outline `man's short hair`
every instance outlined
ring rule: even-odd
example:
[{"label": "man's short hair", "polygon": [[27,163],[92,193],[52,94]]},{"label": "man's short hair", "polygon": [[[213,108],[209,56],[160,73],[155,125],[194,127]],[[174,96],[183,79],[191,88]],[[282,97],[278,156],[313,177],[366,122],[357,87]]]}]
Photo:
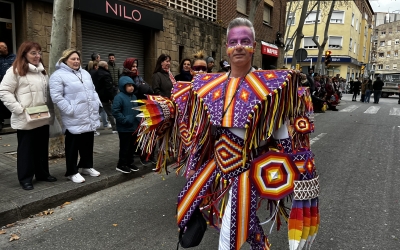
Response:
[{"label": "man's short hair", "polygon": [[114,53],[110,53],[109,52],[108,57],[113,56],[115,56]]},{"label": "man's short hair", "polygon": [[234,19],[229,23],[227,30],[227,39],[229,34],[230,29],[241,26],[245,26],[250,28],[252,32],[253,36],[253,40],[255,41],[255,32],[254,27],[250,20],[244,18],[239,17]]}]

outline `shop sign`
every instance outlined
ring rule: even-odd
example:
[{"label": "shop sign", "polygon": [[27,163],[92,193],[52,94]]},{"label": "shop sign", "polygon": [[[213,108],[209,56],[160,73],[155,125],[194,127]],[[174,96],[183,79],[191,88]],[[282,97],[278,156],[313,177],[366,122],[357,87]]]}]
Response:
[{"label": "shop sign", "polygon": [[279,55],[279,50],[277,46],[273,44],[267,43],[262,41],[262,54],[269,55],[269,56],[278,57]]}]

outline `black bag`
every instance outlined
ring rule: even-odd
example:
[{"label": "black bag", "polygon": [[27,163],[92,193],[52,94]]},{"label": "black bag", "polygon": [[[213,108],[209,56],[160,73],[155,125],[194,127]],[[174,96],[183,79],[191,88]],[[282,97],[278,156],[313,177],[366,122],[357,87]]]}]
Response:
[{"label": "black bag", "polygon": [[185,228],[180,228],[178,245],[177,246],[177,250],[178,250],[180,244],[183,248],[187,248],[194,247],[199,245],[202,239],[207,228],[207,224],[199,208],[197,207],[193,213],[190,219],[186,225],[186,230],[185,232]]}]

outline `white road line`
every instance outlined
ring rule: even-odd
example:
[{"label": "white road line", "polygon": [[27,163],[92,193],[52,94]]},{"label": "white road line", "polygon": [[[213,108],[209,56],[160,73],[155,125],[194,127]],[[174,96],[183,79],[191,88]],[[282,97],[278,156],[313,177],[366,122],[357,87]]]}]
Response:
[{"label": "white road line", "polygon": [[361,106],[359,105],[351,105],[343,109],[340,109],[339,112],[351,112],[355,110]]},{"label": "white road line", "polygon": [[381,107],[377,106],[371,106],[363,113],[372,114],[376,114],[379,110]]},{"label": "white road line", "polygon": [[389,115],[395,115],[400,116],[400,108],[396,108],[392,107],[390,110]]},{"label": "white road line", "polygon": [[327,134],[328,133],[323,133],[319,134],[319,135],[315,137],[310,140],[310,145],[311,145],[315,142],[319,140]]}]

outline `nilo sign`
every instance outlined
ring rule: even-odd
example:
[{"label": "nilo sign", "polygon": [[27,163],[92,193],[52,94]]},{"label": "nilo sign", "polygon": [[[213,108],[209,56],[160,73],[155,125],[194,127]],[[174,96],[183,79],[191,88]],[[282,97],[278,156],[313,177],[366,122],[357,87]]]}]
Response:
[{"label": "nilo sign", "polygon": [[107,0],[106,3],[106,12],[107,14],[110,12],[114,13],[117,16],[123,17],[123,18],[131,20],[137,21],[137,22],[141,20],[142,16],[139,10],[135,9],[131,10],[132,11],[128,10],[128,16],[126,10],[126,6],[121,4],[116,3],[112,6]]},{"label": "nilo sign", "polygon": [[271,56],[278,57],[279,55],[279,51],[277,46],[273,44],[267,43],[262,41],[262,54],[268,55]]}]

